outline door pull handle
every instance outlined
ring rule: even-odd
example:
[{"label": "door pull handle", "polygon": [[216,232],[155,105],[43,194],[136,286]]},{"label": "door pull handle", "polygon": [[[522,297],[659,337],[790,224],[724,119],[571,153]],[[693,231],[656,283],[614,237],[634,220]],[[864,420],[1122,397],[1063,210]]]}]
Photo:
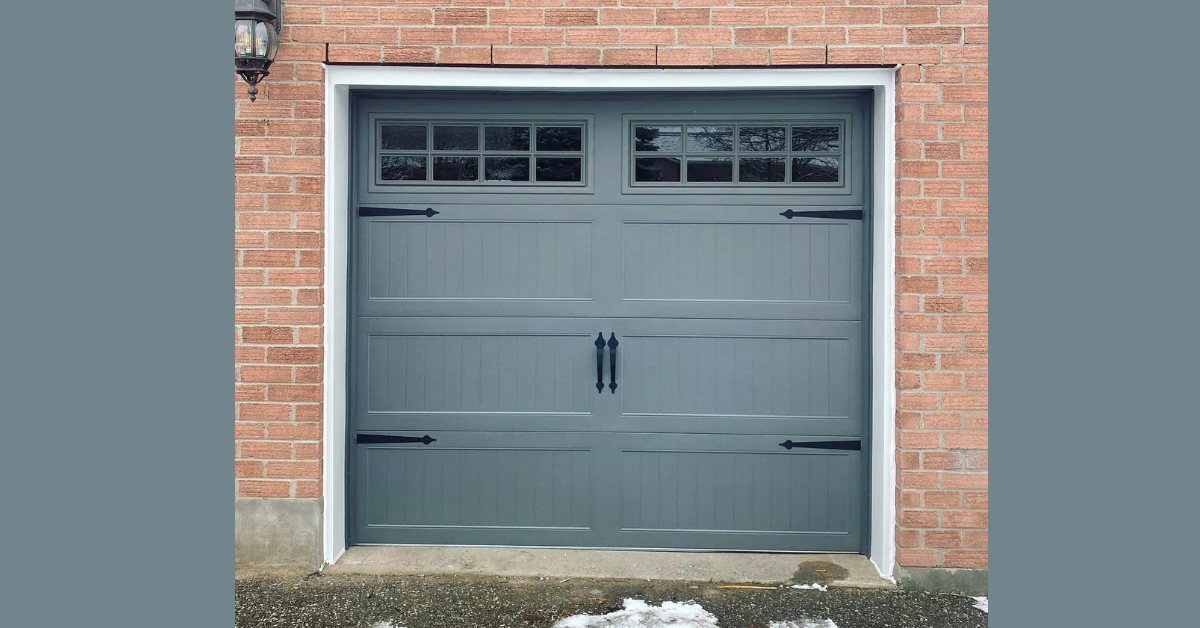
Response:
[{"label": "door pull handle", "polygon": [[617,352],[618,342],[614,333],[610,332],[610,337],[607,343],[609,349],[610,359],[610,382],[609,384],[610,392],[614,393],[618,385],[616,381],[617,357]]},{"label": "door pull handle", "polygon": [[602,393],[604,388],[603,379],[603,360],[604,358],[603,351],[605,344],[602,332],[599,332],[597,338],[594,343],[596,347],[596,359],[597,379],[596,386],[598,393]]}]

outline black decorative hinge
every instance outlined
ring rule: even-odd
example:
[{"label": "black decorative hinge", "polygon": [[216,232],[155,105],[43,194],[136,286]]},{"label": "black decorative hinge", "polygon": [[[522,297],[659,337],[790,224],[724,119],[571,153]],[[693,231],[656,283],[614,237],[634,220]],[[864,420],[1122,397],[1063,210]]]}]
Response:
[{"label": "black decorative hinge", "polygon": [[401,216],[412,216],[423,215],[427,217],[431,217],[441,213],[431,208],[427,208],[423,210],[417,209],[403,209],[370,207],[359,207],[359,217]]},{"label": "black decorative hinge", "polygon": [[361,444],[386,443],[420,443],[427,445],[438,440],[426,435],[420,437],[368,434],[358,434],[355,442]]},{"label": "black decorative hinge", "polygon": [[819,210],[797,211],[789,209],[779,214],[790,220],[794,217],[825,218],[834,218],[858,220],[863,220],[863,210]]},{"label": "black decorative hinge", "polygon": [[779,445],[789,450],[793,448],[807,448],[837,450],[861,450],[861,441],[857,440],[849,441],[819,441],[795,442],[789,439]]}]

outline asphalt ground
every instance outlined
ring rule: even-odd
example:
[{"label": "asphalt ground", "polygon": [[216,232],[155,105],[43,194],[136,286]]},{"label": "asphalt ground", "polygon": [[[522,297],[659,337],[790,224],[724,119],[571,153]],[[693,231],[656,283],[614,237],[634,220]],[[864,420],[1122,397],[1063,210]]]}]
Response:
[{"label": "asphalt ground", "polygon": [[315,628],[391,626],[395,628],[522,628],[529,627],[548,628],[560,619],[577,614],[603,614],[622,609],[624,598],[640,599],[655,605],[664,601],[695,602],[717,617],[720,628],[768,628],[772,622],[796,622],[832,620],[838,628],[986,628],[988,615],[974,607],[972,598],[910,591],[829,587],[827,591],[793,589],[785,585],[765,585],[761,588],[727,588],[753,586],[675,581],[565,579],[429,575],[417,576],[327,575],[282,572],[235,573],[235,624],[240,628],[302,627]]}]

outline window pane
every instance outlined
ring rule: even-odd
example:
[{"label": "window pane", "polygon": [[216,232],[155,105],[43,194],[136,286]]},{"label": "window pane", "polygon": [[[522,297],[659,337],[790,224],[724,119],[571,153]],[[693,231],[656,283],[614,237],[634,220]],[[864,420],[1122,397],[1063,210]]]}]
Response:
[{"label": "window pane", "polygon": [[635,131],[635,150],[649,152],[682,152],[682,142],[681,138],[682,128],[678,126],[636,126]]},{"label": "window pane", "polygon": [[636,158],[635,163],[635,181],[642,182],[680,182],[681,158],[673,157],[666,158]]},{"label": "window pane", "polygon": [[433,135],[434,150],[479,150],[479,129],[475,126],[441,126],[435,125]]},{"label": "window pane", "polygon": [[786,127],[744,126],[739,129],[739,149],[743,151],[753,151],[772,152],[785,150],[786,138]]},{"label": "window pane", "polygon": [[538,127],[537,132],[536,147],[537,151],[582,151],[582,127]]},{"label": "window pane", "polygon": [[792,158],[792,181],[796,183],[813,182],[831,182],[836,183],[838,179],[838,158]]},{"label": "window pane", "polygon": [[739,158],[739,182],[785,182],[785,160],[781,158]]},{"label": "window pane", "polygon": [[733,150],[733,127],[727,126],[688,126],[687,152],[725,152]]},{"label": "window pane", "polygon": [[529,157],[486,157],[485,162],[485,180],[492,181],[528,181],[530,173]]},{"label": "window pane", "polygon": [[510,151],[528,151],[530,147],[530,129],[526,127],[500,126],[487,126],[484,131],[485,143],[485,150]]},{"label": "window pane", "polygon": [[839,127],[793,127],[792,151],[818,151],[823,152],[839,150]]},{"label": "window pane", "polygon": [[732,159],[726,158],[688,158],[687,163],[687,179],[688,183],[699,182],[733,182],[733,172]]},{"label": "window pane", "polygon": [[433,161],[433,180],[438,181],[476,181],[478,177],[478,157],[435,157]]},{"label": "window pane", "polygon": [[426,156],[398,156],[386,155],[381,157],[381,179],[386,180],[417,180],[422,181],[426,180]]},{"label": "window pane", "polygon": [[381,145],[383,150],[426,150],[427,142],[426,125],[384,125],[382,129]]},{"label": "window pane", "polygon": [[536,179],[540,182],[582,182],[581,158],[552,158],[538,157],[536,161]]}]

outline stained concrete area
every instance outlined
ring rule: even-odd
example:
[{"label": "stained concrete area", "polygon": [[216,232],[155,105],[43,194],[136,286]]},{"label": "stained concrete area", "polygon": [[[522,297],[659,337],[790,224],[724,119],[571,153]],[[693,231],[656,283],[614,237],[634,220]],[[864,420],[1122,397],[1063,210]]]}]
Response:
[{"label": "stained concrete area", "polygon": [[235,502],[235,563],[260,566],[293,566],[317,569],[322,563],[321,538],[322,522],[320,501],[308,499],[238,498]]},{"label": "stained concrete area", "polygon": [[793,583],[798,575],[807,584],[816,581],[841,587],[894,588],[895,584],[882,578],[866,557],[858,554],[785,554],[501,548],[385,546],[356,546],[347,550],[336,563],[323,569],[326,574],[416,575],[423,574],[561,578],[615,578],[737,583]]}]

